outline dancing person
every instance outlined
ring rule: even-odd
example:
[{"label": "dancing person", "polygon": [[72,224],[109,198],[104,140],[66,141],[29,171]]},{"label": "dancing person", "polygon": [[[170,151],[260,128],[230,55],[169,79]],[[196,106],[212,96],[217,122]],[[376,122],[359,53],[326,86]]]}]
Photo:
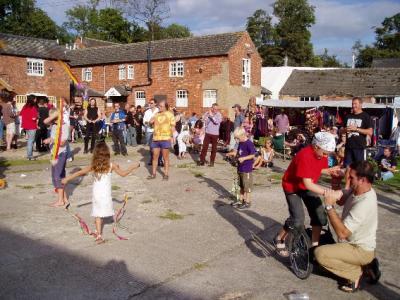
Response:
[{"label": "dancing person", "polygon": [[[302,202],[304,202],[311,220],[312,232],[312,247],[318,246],[322,226],[326,226],[327,220],[321,200],[319,196],[327,194],[327,189],[317,184],[321,174],[325,174],[330,175],[335,174],[341,169],[338,167],[328,168],[328,162],[327,157],[329,153],[334,151],[336,146],[334,137],[330,133],[324,132],[320,132],[315,134],[311,145],[304,148],[293,158],[282,179],[282,184],[289,210],[289,216],[284,225],[274,240],[276,249],[281,256],[288,256],[288,250],[286,249],[285,240],[289,230],[303,230],[305,217]],[[341,191],[337,191],[336,191],[339,198]]]},{"label": "dancing person", "polygon": [[[160,153],[164,160],[164,171],[163,180],[169,180],[169,150],[171,147],[171,142],[173,135],[175,131],[175,120],[174,115],[169,109],[168,104],[164,99],[158,103],[159,112],[157,113],[150,119],[149,123],[153,125],[154,131],[152,139],[151,149],[153,149],[152,172],[148,177],[148,179],[152,179],[156,178],[156,172],[157,166],[159,159]],[[175,144],[175,140],[172,143]]]},{"label": "dancing person", "polygon": [[120,109],[120,105],[118,102],[114,103],[114,111],[111,115],[110,122],[111,120],[112,128],[112,138],[114,146],[114,154],[118,156],[121,152],[123,156],[127,156],[127,150],[124,142],[124,138],[125,122],[126,116],[123,110]]},{"label": "dancing person", "polygon": [[140,167],[140,163],[133,163],[125,170],[120,169],[119,164],[111,163],[110,159],[111,157],[109,148],[105,142],[98,142],[95,147],[93,153],[91,164],[77,172],[70,175],[63,179],[62,182],[65,185],[74,178],[92,173],[94,180],[92,190],[92,210],[91,215],[95,218],[96,232],[95,231],[96,238],[95,240],[98,245],[105,242],[102,236],[103,230],[103,219],[109,217],[114,216],[114,212],[112,198],[112,187],[111,182],[112,172],[124,177],[130,174],[135,169]]},{"label": "dancing person", "polygon": [[27,138],[27,160],[36,160],[33,156],[33,145],[35,141],[36,135],[36,131],[38,127],[38,110],[36,104],[36,96],[32,95],[27,95],[27,103],[23,107],[20,113],[22,120],[22,128],[25,130]]},{"label": "dancing person", "polygon": [[94,148],[97,136],[98,131],[97,122],[101,119],[101,115],[96,103],[96,99],[92,97],[89,101],[89,104],[87,108],[84,113],[84,118],[86,121],[86,132],[84,142],[84,154],[88,153],[88,148],[89,140],[91,140],[90,153],[92,153]]},{"label": "dancing person", "polygon": [[198,163],[198,165],[202,166],[205,164],[205,160],[208,149],[210,142],[212,145],[209,166],[213,168],[215,160],[217,150],[217,146],[219,134],[219,130],[220,124],[222,120],[222,116],[218,109],[218,104],[214,103],[211,108],[208,112],[204,114],[203,119],[205,123],[205,137],[203,143],[203,145]]},{"label": "dancing person", "polygon": [[[54,151],[53,147],[58,147],[58,158],[54,161],[52,161],[51,169],[52,183],[59,198],[55,201],[49,205],[55,207],[65,206],[69,203],[67,195],[64,189],[64,185],[62,183],[62,179],[65,178],[66,173],[65,171],[67,160],[68,153],[67,149],[69,134],[69,122],[63,122],[60,127],[60,133],[57,132],[57,123],[59,115],[58,109],[52,108],[49,113],[49,117],[44,120],[44,124],[51,125],[51,132],[50,137],[44,140],[44,143],[50,145],[51,150]],[[59,137],[57,136],[59,133]]]},{"label": "dancing person", "polygon": [[11,103],[13,101],[10,99],[2,98],[2,106],[3,122],[6,128],[6,149],[7,151],[11,150],[11,146],[15,133],[16,135],[15,118],[17,117],[14,113],[13,107]]},{"label": "dancing person", "polygon": [[[353,163],[348,167],[350,168],[349,177],[351,190],[346,191],[342,198],[338,198],[336,193],[332,191],[326,192],[324,202],[331,229],[334,230],[338,238],[338,243],[317,247],[314,253],[316,259],[321,266],[327,270],[340,277],[346,279],[347,282],[339,287],[342,291],[349,292],[354,292],[358,290],[360,286],[360,282],[363,272],[363,267],[372,262],[375,258],[376,238],[378,219],[378,211],[377,196],[372,186],[374,179],[374,167],[367,161],[358,161]],[[343,206],[342,216],[340,217],[333,206],[336,204]]]},{"label": "dancing person", "polygon": [[187,149],[187,145],[190,141],[191,137],[189,127],[189,125],[184,125],[182,128],[182,130],[177,137],[178,148],[179,150],[178,159],[184,159],[186,155]]}]

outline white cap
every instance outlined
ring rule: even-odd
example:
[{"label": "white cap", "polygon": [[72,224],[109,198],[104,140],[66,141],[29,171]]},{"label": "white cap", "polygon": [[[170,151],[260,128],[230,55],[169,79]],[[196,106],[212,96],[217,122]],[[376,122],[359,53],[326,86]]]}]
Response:
[{"label": "white cap", "polygon": [[323,150],[328,152],[332,152],[335,151],[336,145],[335,139],[333,135],[331,133],[327,132],[319,132],[315,134],[313,140],[312,139],[312,144],[317,146]]}]

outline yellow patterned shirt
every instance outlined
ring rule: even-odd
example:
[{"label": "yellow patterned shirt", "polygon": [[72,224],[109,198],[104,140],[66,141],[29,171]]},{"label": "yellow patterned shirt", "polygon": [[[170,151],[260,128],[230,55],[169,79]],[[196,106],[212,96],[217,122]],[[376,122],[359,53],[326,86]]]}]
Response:
[{"label": "yellow patterned shirt", "polygon": [[163,112],[157,113],[154,117],[154,127],[153,140],[156,141],[162,141],[169,140],[171,139],[173,134],[172,129],[175,125],[175,118],[173,114],[169,111],[165,111]]}]

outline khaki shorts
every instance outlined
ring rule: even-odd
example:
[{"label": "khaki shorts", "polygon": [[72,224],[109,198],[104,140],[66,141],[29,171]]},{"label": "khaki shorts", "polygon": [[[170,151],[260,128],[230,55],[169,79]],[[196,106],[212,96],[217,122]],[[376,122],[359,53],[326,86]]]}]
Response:
[{"label": "khaki shorts", "polygon": [[246,193],[251,193],[251,192],[253,185],[253,177],[252,173],[243,173],[239,172],[239,187]]},{"label": "khaki shorts", "polygon": [[7,125],[6,126],[7,135],[15,135],[16,131],[16,128],[15,123],[11,123]]}]

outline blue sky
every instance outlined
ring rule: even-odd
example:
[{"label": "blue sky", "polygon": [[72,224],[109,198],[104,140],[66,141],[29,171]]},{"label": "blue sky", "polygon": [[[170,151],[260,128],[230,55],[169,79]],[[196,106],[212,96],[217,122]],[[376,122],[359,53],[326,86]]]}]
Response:
[{"label": "blue sky", "polygon": [[[384,18],[400,12],[400,0],[346,0],[308,0],[315,7],[316,23],[311,29],[315,54],[321,54],[324,48],[328,49],[330,54],[336,54],[340,60],[351,63],[351,47],[358,38],[363,44],[372,43],[375,37],[373,27],[380,25]],[[263,9],[272,15],[272,4],[275,0],[170,0],[170,18],[165,21],[165,25],[174,22],[188,26],[195,35],[200,35],[244,30],[247,18],[257,9]],[[57,23],[62,24],[65,20],[65,11],[75,5],[86,3],[86,0],[37,0],[38,6],[44,9]]]}]

